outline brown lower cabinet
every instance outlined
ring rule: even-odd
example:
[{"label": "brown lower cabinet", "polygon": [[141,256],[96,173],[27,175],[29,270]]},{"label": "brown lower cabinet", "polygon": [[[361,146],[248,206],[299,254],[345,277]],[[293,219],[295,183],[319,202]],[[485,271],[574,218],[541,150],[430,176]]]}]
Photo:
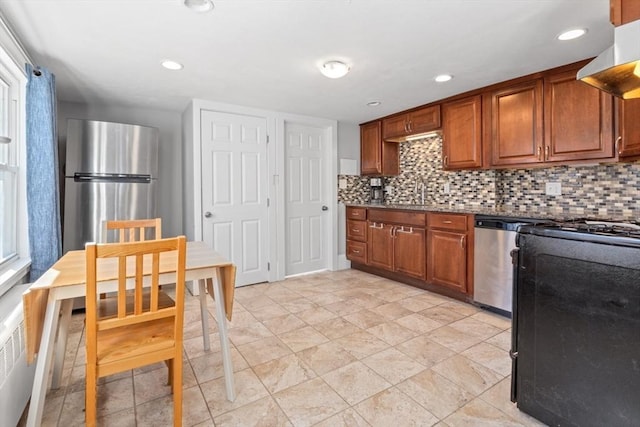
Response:
[{"label": "brown lower cabinet", "polygon": [[[364,212],[351,210],[364,208],[347,207],[347,258],[353,262],[352,267],[462,299],[468,299],[472,296],[473,258],[473,215],[441,213],[429,213],[389,209],[369,208]],[[366,226],[366,238],[359,235],[363,217],[367,217]],[[358,231],[349,230],[356,226]]]}]

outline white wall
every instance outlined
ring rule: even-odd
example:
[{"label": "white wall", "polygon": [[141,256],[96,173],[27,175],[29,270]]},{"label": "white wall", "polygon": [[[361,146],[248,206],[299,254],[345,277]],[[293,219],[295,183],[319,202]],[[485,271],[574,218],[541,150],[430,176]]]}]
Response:
[{"label": "white wall", "polygon": [[358,124],[339,122],[338,125],[338,159],[351,159],[357,161],[357,170],[360,171],[360,130]]},{"label": "white wall", "polygon": [[182,149],[181,125],[182,121],[180,112],[116,106],[110,105],[90,105],[68,102],[59,102],[57,114],[58,135],[61,161],[64,163],[66,143],[66,122],[69,118],[119,122],[159,128],[159,166],[158,189],[158,213],[163,221],[163,235],[171,236],[183,233],[182,220]]}]

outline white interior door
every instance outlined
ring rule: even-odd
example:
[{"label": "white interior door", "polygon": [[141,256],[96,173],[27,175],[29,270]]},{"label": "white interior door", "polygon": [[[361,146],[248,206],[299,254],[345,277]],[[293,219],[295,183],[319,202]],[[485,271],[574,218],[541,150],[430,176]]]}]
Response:
[{"label": "white interior door", "polygon": [[231,260],[237,267],[236,285],[239,286],[268,281],[268,184],[267,127],[266,118],[201,110],[202,176],[202,201],[203,239],[216,250]]},{"label": "white interior door", "polygon": [[327,181],[325,175],[325,164],[327,157],[327,152],[330,148],[328,130],[301,124],[285,123],[285,132],[286,168],[285,172],[286,222],[285,232],[286,236],[286,276],[326,269],[328,259],[326,238],[327,234],[328,213],[326,209],[327,197]]}]

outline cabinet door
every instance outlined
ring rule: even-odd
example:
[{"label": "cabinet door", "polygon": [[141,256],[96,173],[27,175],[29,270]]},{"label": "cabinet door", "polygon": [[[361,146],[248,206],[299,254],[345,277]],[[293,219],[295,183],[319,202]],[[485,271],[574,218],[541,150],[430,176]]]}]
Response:
[{"label": "cabinet door", "polygon": [[551,75],[545,78],[544,85],[545,107],[544,111],[545,119],[545,138],[544,161],[563,161],[612,158],[615,154],[614,148],[612,96],[604,92],[576,80],[576,70]]},{"label": "cabinet door", "polygon": [[367,124],[361,125],[361,172],[363,175],[370,174],[378,174],[382,173],[382,155],[381,132],[381,121],[377,121]]},{"label": "cabinet door", "polygon": [[487,111],[485,124],[488,128],[486,145],[490,140],[491,154],[491,166],[500,166],[536,163],[542,161],[543,139],[543,86],[541,78],[533,81],[499,90],[490,94],[490,112]]},{"label": "cabinet door", "polygon": [[391,138],[400,137],[404,137],[409,132],[408,127],[408,120],[407,115],[401,115],[394,117],[383,119],[382,123],[383,135],[383,140],[387,140]]},{"label": "cabinet door", "polygon": [[467,249],[466,234],[431,229],[428,231],[427,254],[428,258],[427,263],[427,281],[440,285],[448,287],[463,293],[467,293]]},{"label": "cabinet door", "polygon": [[408,125],[409,133],[414,134],[433,131],[440,128],[441,124],[440,111],[440,106],[438,105],[424,108],[412,112],[409,114]]},{"label": "cabinet door", "polygon": [[425,269],[426,265],[425,252],[425,230],[406,226],[396,226],[394,234],[394,263],[395,271],[421,279],[425,279]]},{"label": "cabinet door", "polygon": [[618,124],[619,128],[618,134],[620,139],[618,149],[618,153],[621,159],[634,158],[640,157],[640,99],[632,99],[630,100],[618,100],[619,106]]},{"label": "cabinet door", "polygon": [[614,26],[618,26],[640,19],[640,2],[637,0],[610,0],[610,21]]},{"label": "cabinet door", "polygon": [[367,250],[368,256],[368,263],[369,265],[389,270],[393,270],[393,237],[392,239],[393,226],[389,225],[385,225],[380,223],[368,222]]},{"label": "cabinet door", "polygon": [[443,155],[443,167],[448,170],[478,168],[482,166],[481,139],[481,96],[474,96],[442,105]]}]

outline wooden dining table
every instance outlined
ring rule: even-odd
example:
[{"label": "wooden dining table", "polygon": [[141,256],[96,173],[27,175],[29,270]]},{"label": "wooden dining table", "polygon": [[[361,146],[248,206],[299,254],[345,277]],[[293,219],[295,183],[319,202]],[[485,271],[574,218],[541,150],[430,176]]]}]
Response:
[{"label": "wooden dining table", "polygon": [[[84,250],[68,252],[38,279],[23,296],[25,318],[27,363],[37,362],[27,422],[27,426],[37,427],[41,424],[48,382],[48,374],[53,364],[52,388],[58,388],[61,380],[67,338],[74,298],[86,296],[86,256]],[[236,266],[202,242],[187,242],[185,281],[198,281],[203,333],[203,344],[206,351],[210,349],[208,328],[207,295],[214,297],[227,397],[231,401],[235,401],[235,388],[226,319],[231,320],[235,283]],[[101,260],[98,266],[98,278],[99,292],[113,292],[117,290],[117,263],[112,260]],[[168,252],[160,257],[160,284],[170,284],[175,280],[176,252]]]}]

